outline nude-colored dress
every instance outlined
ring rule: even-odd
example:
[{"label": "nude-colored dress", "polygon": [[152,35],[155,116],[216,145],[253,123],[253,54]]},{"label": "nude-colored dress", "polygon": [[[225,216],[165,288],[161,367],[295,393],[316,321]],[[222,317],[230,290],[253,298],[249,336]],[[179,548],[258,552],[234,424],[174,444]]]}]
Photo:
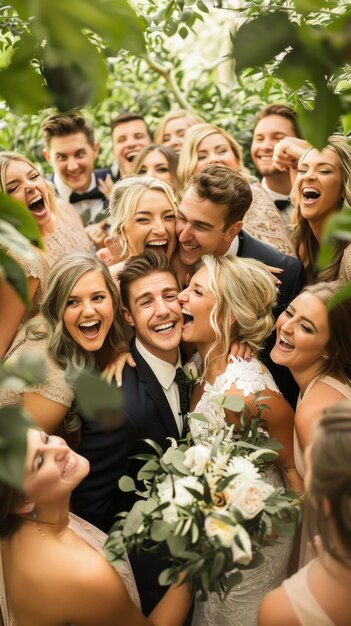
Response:
[{"label": "nude-colored dress", "polygon": [[256,239],[272,246],[283,253],[296,258],[296,253],[293,245],[288,236],[284,221],[279,211],[272,200],[259,183],[254,183],[250,185],[253,196],[252,202],[243,219],[243,227],[246,232]]},{"label": "nude-colored dress", "polygon": [[350,281],[351,279],[351,244],[350,244],[345,248],[340,265],[338,279],[344,281]]},{"label": "nude-colored dress", "polygon": [[[106,540],[107,535],[86,521],[70,512],[70,518],[69,527],[83,540],[94,549],[103,554],[103,546]],[[128,558],[124,562],[116,568],[124,583],[132,601],[137,608],[141,611],[141,605],[134,577]],[[7,602],[5,583],[3,573],[1,553],[1,541],[0,543],[0,625],[2,624],[1,619],[1,613],[3,620],[3,626],[16,626],[10,607]]]},{"label": "nude-colored dress", "polygon": [[45,254],[50,266],[59,258],[66,253],[75,251],[84,252],[92,252],[92,244],[86,233],[85,229],[77,212],[69,203],[57,200],[57,212],[55,213],[56,221],[55,229],[53,233],[44,237]]},{"label": "nude-colored dress", "polygon": [[[315,384],[317,382],[321,382],[340,392],[346,399],[351,400],[351,386],[345,383],[343,383],[330,376],[321,377],[317,377],[312,380],[307,387],[303,397],[299,396],[296,409],[298,408],[305,399]],[[302,525],[299,564],[300,568],[310,562],[313,557],[312,552],[308,549],[307,545],[309,541],[307,516],[304,512]],[[305,475],[305,469],[304,454],[300,446],[297,436],[296,430],[294,428],[294,458],[297,471],[303,479]]]},{"label": "nude-colored dress", "polygon": [[308,583],[308,576],[310,568],[313,562],[312,561],[291,577],[282,583],[284,589],[289,599],[295,614],[301,626],[335,626],[333,622],[321,607],[310,590]]}]

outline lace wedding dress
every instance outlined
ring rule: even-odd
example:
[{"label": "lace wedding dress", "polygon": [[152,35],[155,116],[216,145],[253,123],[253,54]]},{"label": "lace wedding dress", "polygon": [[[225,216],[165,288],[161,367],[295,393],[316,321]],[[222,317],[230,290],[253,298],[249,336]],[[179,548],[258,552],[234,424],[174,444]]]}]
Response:
[{"label": "lace wedding dress", "polygon": [[[280,585],[286,577],[286,571],[292,547],[293,537],[281,539],[273,546],[266,546],[262,551],[264,562],[257,568],[243,572],[243,581],[231,590],[225,600],[221,600],[216,593],[210,593],[207,602],[196,600],[192,626],[256,626],[258,609],[263,598],[269,591]],[[208,418],[209,424],[195,419],[189,419],[189,427],[195,442],[199,443],[207,440],[215,423],[218,424],[218,414],[210,402],[212,397],[224,394],[234,385],[247,397],[251,394],[269,389],[274,392],[280,394],[279,390],[268,370],[256,358],[248,362],[241,359],[232,359],[224,372],[217,377],[213,385],[205,383],[203,395],[194,409],[194,413],[201,413]],[[266,481],[276,488],[284,486],[282,478],[278,467],[272,464],[266,474]]]}]

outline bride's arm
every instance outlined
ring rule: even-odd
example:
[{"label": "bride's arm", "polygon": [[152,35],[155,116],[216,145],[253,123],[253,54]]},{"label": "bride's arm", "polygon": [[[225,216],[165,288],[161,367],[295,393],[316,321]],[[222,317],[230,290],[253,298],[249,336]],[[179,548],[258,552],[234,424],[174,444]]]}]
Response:
[{"label": "bride's arm", "polygon": [[[267,388],[262,391],[261,395],[265,397],[264,404],[268,405],[269,409],[263,409],[262,416],[266,421],[269,435],[280,442],[283,447],[279,451],[279,457],[278,462],[284,476],[284,482],[288,488],[298,492],[303,491],[303,483],[296,470],[294,461],[293,444],[294,412],[286,400],[280,395]],[[241,396],[249,407],[252,414],[256,414],[257,408],[254,395],[245,396],[233,385],[228,393]],[[237,423],[238,417],[236,413],[226,412],[228,421]]]}]

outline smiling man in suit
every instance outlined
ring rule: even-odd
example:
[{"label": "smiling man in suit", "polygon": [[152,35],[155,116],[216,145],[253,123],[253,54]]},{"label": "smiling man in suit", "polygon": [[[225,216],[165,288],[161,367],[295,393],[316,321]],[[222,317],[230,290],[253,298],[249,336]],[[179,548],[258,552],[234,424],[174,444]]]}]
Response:
[{"label": "smiling man in suit", "polygon": [[[187,399],[185,391],[185,378],[182,372],[179,347],[182,330],[182,319],[181,306],[178,300],[179,286],[176,275],[163,255],[150,252],[129,259],[119,275],[123,314],[127,322],[134,330],[135,336],[131,344],[131,352],[137,367],[125,366],[123,373],[123,405],[120,425],[110,430],[95,422],[82,421],[81,443],[77,451],[90,461],[91,469],[89,474],[73,493],[72,501],[74,512],[103,530],[108,531],[117,512],[130,509],[136,497],[134,493],[124,493],[118,489],[118,479],[125,474],[133,477],[136,482],[141,463],[129,457],[142,452],[150,452],[150,448],[141,440],[152,439],[165,450],[170,444],[170,438],[180,439],[183,429],[183,419],[187,410]],[[145,614],[149,613],[165,592],[165,588],[158,585],[158,575],[165,567],[164,561],[153,554],[143,553],[137,558],[133,554],[131,560]]]},{"label": "smiling man in suit", "polygon": [[[276,318],[300,292],[306,281],[305,273],[301,262],[280,252],[271,246],[255,239],[242,230],[244,216],[252,201],[251,187],[243,176],[227,167],[212,164],[205,167],[191,179],[179,207],[177,219],[178,254],[178,274],[182,283],[187,275],[192,275],[203,254],[234,255],[259,260],[267,265],[280,269],[279,280],[278,303],[274,312]],[[269,356],[270,349],[273,344],[273,335],[262,354],[267,366],[270,370],[284,396],[294,406],[297,395],[297,386],[288,369],[274,365]]]}]

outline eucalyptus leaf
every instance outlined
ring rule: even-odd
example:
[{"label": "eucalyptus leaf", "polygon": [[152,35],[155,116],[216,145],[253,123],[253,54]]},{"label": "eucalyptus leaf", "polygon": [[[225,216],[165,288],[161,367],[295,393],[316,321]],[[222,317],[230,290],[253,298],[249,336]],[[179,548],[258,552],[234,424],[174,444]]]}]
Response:
[{"label": "eucalyptus leaf", "polygon": [[176,557],[181,555],[185,550],[186,546],[186,542],[184,538],[183,538],[178,535],[169,535],[167,539],[167,544],[171,555]]},{"label": "eucalyptus leaf", "polygon": [[126,518],[123,530],[123,534],[125,538],[131,537],[138,532],[143,522],[144,518],[144,501],[139,501],[134,504],[134,506],[128,514]]},{"label": "eucalyptus leaf", "polygon": [[[327,143],[328,137],[333,133],[339,124],[339,119],[341,112],[341,104],[338,95],[332,93],[323,75],[317,85],[317,93],[313,110],[308,110],[300,106],[298,109],[299,126],[304,137],[308,141],[319,150],[323,149]],[[318,134],[314,131],[318,128]]]},{"label": "eucalyptus leaf", "polygon": [[83,370],[78,375],[75,381],[75,392],[78,406],[85,417],[92,420],[101,420],[107,427],[115,427],[121,424],[123,420],[122,410],[123,402],[123,392],[113,384],[110,385],[96,374],[88,371]]},{"label": "eucalyptus leaf", "polygon": [[166,540],[170,533],[171,529],[169,524],[161,520],[156,519],[152,523],[151,527],[150,534],[152,540],[158,542],[162,542]]},{"label": "eucalyptus leaf", "polygon": [[150,479],[154,477],[156,470],[160,467],[158,462],[154,460],[149,460],[139,471],[137,477],[137,479],[141,481]]},{"label": "eucalyptus leaf", "polygon": [[174,571],[170,568],[163,570],[160,574],[158,578],[158,581],[161,586],[168,586],[175,582],[175,575]]},{"label": "eucalyptus leaf", "polygon": [[119,479],[118,484],[119,489],[124,492],[132,492],[136,490],[136,487],[135,482],[131,477],[124,475]]},{"label": "eucalyptus leaf", "polygon": [[189,416],[189,418],[197,420],[204,423],[209,423],[209,419],[204,415],[199,413],[190,413]]},{"label": "eucalyptus leaf", "polygon": [[237,395],[231,395],[227,394],[224,401],[223,406],[227,409],[236,412],[240,412],[244,408],[245,402],[243,398]]}]

